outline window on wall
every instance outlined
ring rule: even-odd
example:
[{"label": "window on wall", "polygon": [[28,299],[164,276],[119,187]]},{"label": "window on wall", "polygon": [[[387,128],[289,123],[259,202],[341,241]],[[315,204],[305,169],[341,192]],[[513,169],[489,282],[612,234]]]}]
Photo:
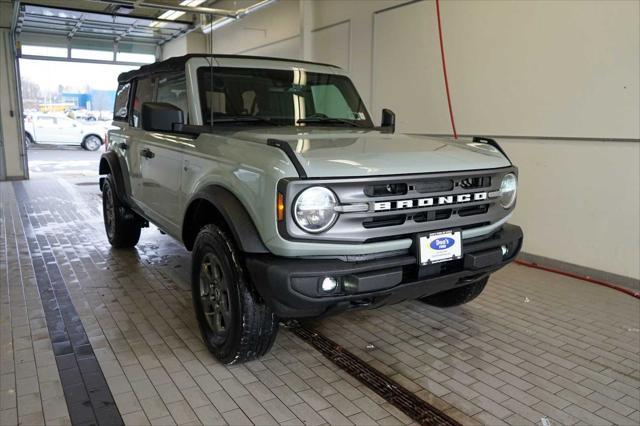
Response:
[{"label": "window on wall", "polygon": [[118,52],[116,58],[117,61],[122,62],[146,63],[151,63],[155,62],[155,55],[151,54],[134,53],[122,52]]},{"label": "window on wall", "polygon": [[71,51],[71,57],[75,59],[101,60],[106,61],[113,61],[113,51],[96,50],[78,49],[73,48]]},{"label": "window on wall", "polygon": [[171,104],[179,108],[183,111],[185,122],[188,122],[188,111],[187,92],[185,75],[182,73],[164,76],[163,76],[158,79],[157,97],[157,102],[163,102]]},{"label": "window on wall", "polygon": [[21,50],[22,55],[43,56],[66,58],[67,56],[67,48],[63,47],[55,47],[32,45],[22,45]]},{"label": "window on wall", "polygon": [[152,78],[137,79],[136,90],[132,108],[132,123],[134,127],[141,127],[141,114],[143,102],[153,102],[155,82]]},{"label": "window on wall", "polygon": [[119,86],[116,93],[116,97],[114,107],[114,120],[125,121],[128,115],[128,107],[129,95],[131,86],[130,82]]}]

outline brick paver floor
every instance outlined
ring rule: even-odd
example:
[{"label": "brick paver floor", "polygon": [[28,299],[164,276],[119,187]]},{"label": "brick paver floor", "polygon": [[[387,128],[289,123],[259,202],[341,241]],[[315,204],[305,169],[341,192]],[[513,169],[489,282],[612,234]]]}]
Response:
[{"label": "brick paver floor", "polygon": [[[237,366],[222,366],[208,353],[200,339],[191,304],[188,275],[190,255],[178,243],[153,228],[145,230],[136,250],[112,250],[105,238],[97,186],[79,186],[53,176],[40,176],[22,183],[0,182],[0,425],[71,424],[72,412],[67,408],[23,222],[27,217],[41,247],[48,247],[95,354],[119,412],[126,424],[411,424],[410,419],[283,328],[272,351],[260,360]],[[493,276],[485,292],[471,304],[445,311],[414,301],[370,311],[351,312],[313,323],[319,330],[429,402],[465,424],[539,424],[544,416],[553,424],[640,424],[640,301],[617,291],[513,264]],[[15,193],[20,184],[29,200],[20,207]]]}]

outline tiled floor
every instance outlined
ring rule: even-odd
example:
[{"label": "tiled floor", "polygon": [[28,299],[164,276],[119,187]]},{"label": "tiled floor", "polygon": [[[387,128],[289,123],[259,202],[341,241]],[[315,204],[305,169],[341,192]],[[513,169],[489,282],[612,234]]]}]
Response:
[{"label": "tiled floor", "polygon": [[[0,425],[62,424],[92,422],[67,406],[64,390],[69,369],[61,368],[50,338],[52,312],[49,295],[41,299],[42,279],[49,279],[60,306],[64,306],[65,291],[77,314],[78,324],[65,322],[71,342],[84,331],[109,389],[99,402],[105,404],[111,394],[123,422],[130,425],[155,424],[410,424],[409,418],[328,361],[286,329],[282,329],[272,352],[259,361],[226,368],[211,357],[200,340],[191,307],[188,278],[189,255],[178,243],[152,229],[145,230],[137,250],[114,251],[104,237],[97,185],[79,186],[52,175],[36,175],[30,182],[0,183],[0,391]],[[377,310],[348,313],[315,323],[316,328],[464,424],[539,424],[544,416],[553,424],[640,424],[640,301],[604,287],[514,265],[494,275],[483,295],[464,307],[442,311],[414,301]],[[83,379],[90,400],[95,395]]]}]

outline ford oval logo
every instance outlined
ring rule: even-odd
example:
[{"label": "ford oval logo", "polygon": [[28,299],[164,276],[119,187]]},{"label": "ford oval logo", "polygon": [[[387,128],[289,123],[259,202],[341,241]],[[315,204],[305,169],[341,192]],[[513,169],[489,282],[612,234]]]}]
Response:
[{"label": "ford oval logo", "polygon": [[439,238],[435,240],[430,243],[430,247],[435,250],[443,250],[447,249],[451,247],[455,244],[455,240],[451,238],[446,237],[444,238]]}]

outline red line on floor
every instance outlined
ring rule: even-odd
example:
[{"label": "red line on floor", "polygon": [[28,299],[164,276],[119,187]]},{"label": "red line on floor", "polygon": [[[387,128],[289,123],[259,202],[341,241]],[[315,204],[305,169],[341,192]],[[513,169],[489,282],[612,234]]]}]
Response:
[{"label": "red line on floor", "polygon": [[536,263],[522,260],[517,260],[514,262],[520,265],[553,273],[596,284],[600,285],[619,291],[636,298],[640,300],[640,291],[635,291],[625,287],[587,276],[585,276],[557,269],[540,265]]}]

